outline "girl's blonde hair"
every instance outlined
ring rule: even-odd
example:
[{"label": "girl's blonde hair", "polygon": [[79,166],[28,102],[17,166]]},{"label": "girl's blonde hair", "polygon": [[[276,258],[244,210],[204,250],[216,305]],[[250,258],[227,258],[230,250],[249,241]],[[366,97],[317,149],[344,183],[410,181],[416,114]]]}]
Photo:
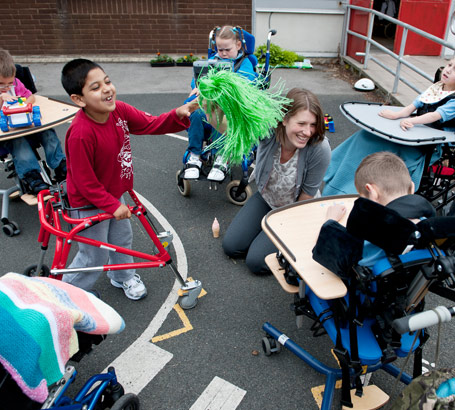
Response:
[{"label": "girl's blonde hair", "polygon": [[[298,88],[293,88],[287,93],[286,97],[293,101],[285,108],[286,112],[284,119],[287,120],[295,115],[301,110],[307,110],[316,116],[316,133],[309,139],[308,144],[313,144],[321,142],[324,138],[325,132],[325,126],[323,112],[318,98],[309,90]],[[282,144],[284,144],[286,136],[286,129],[281,121],[276,128],[276,139]]]},{"label": "girl's blonde hair", "polygon": [[241,28],[239,27],[235,27],[228,25],[220,27],[215,27],[214,30],[215,36],[216,38],[225,39],[232,39],[236,41],[240,41],[240,35],[239,30],[241,30]]},{"label": "girl's blonde hair", "polygon": [[12,77],[16,75],[16,67],[14,61],[12,57],[8,51],[0,48],[0,76],[4,77],[5,78]]}]

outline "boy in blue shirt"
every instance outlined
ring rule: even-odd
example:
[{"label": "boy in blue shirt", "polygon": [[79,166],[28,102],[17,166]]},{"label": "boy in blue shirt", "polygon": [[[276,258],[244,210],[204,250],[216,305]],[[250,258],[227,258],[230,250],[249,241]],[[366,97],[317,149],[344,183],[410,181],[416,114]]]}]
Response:
[{"label": "boy in blue shirt", "polygon": [[[355,175],[355,185],[360,197],[366,198],[396,211],[403,217],[410,219],[416,223],[422,218],[434,217],[435,211],[431,204],[424,198],[418,195],[414,195],[414,185],[404,161],[393,153],[386,151],[371,154],[364,158],[357,169]],[[365,240],[362,257],[358,265],[372,268],[377,261],[386,256],[383,250]],[[327,220],[331,219],[339,222],[346,213],[346,207],[340,203],[329,207],[326,214]]]}]

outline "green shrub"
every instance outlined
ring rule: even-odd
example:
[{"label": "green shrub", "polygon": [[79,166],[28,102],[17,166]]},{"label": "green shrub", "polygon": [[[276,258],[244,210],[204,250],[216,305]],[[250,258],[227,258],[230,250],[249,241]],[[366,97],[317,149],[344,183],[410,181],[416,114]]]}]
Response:
[{"label": "green shrub", "polygon": [[[297,61],[301,58],[294,52],[287,50],[282,49],[280,46],[271,43],[270,48],[270,66],[282,65],[286,65],[291,66]],[[262,52],[265,56],[266,50],[266,45],[260,45],[256,50],[254,54],[258,57],[260,63],[265,63],[265,57],[261,58]]]}]

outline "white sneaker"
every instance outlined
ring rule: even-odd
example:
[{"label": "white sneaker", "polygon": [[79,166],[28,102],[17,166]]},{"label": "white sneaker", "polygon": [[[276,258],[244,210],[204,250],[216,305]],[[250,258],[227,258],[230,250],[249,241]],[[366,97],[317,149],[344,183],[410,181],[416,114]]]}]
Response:
[{"label": "white sneaker", "polygon": [[227,162],[223,160],[222,156],[218,156],[215,161],[213,166],[207,178],[209,180],[219,182],[223,181],[225,179],[227,170]]},{"label": "white sneaker", "polygon": [[186,168],[184,172],[184,179],[198,179],[200,175],[200,171],[202,164],[201,160],[200,159],[200,155],[190,153],[189,157],[185,165]]},{"label": "white sneaker", "polygon": [[138,300],[144,298],[147,294],[147,290],[145,286],[141,280],[139,274],[135,274],[132,278],[127,281],[123,282],[118,282],[112,279],[111,278],[111,283],[114,287],[123,289],[127,297],[132,300]]}]

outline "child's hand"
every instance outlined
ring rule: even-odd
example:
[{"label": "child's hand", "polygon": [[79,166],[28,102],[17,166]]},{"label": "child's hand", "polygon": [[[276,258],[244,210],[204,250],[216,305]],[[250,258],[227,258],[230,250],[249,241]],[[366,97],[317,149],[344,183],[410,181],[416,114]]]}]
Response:
[{"label": "child's hand", "polygon": [[194,95],[200,96],[199,95],[199,89],[197,88],[193,88],[188,97],[190,97]]},{"label": "child's hand", "polygon": [[389,119],[395,119],[399,118],[399,117],[396,112],[389,109],[383,109],[385,110],[381,110],[378,114],[380,116]]},{"label": "child's hand", "polygon": [[188,117],[190,116],[192,112],[196,111],[199,107],[198,99],[196,97],[196,99],[184,105],[177,108],[176,111],[177,115],[181,118]]},{"label": "child's hand", "polygon": [[113,215],[117,221],[118,220],[119,220],[131,218],[131,213],[129,209],[125,204],[121,204],[114,213]]},{"label": "child's hand", "polygon": [[411,120],[412,119],[408,118],[406,119],[402,119],[404,120],[400,121],[400,126],[405,132],[408,129],[412,128],[414,125]]},{"label": "child's hand", "polygon": [[338,222],[339,221],[343,218],[346,213],[346,209],[345,205],[339,204],[335,204],[330,206],[327,210],[326,216],[326,220],[332,219]]},{"label": "child's hand", "polygon": [[13,101],[17,101],[18,97],[10,95],[11,94],[6,93],[2,93],[1,96],[2,101],[4,102],[8,101],[9,102]]}]

